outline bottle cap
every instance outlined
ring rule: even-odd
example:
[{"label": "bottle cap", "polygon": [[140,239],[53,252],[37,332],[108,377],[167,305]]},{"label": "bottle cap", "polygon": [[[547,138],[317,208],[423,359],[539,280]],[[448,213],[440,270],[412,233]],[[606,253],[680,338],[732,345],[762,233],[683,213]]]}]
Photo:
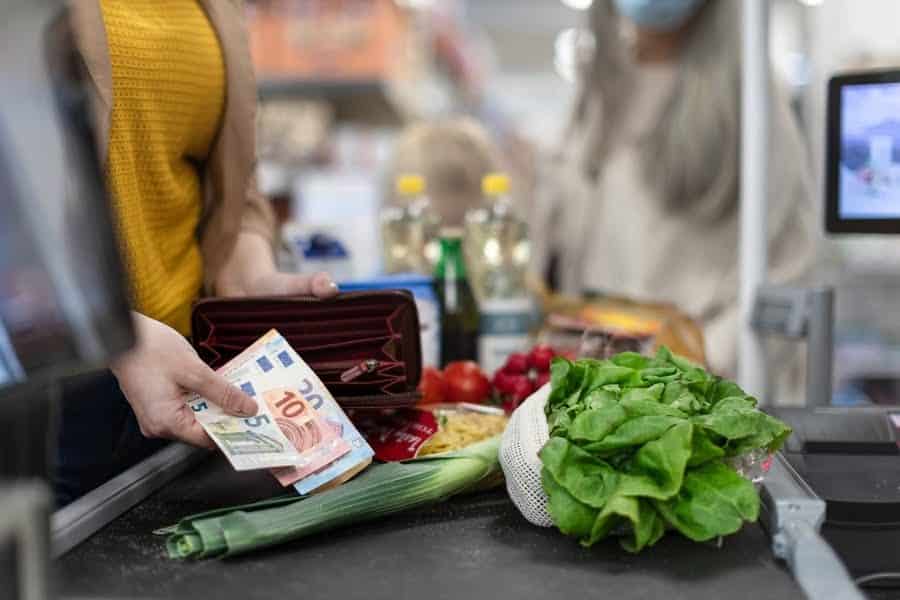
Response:
[{"label": "bottle cap", "polygon": [[505,173],[489,173],[482,178],[482,193],[486,196],[498,196],[508,194],[510,189],[510,179]]},{"label": "bottle cap", "polygon": [[423,194],[425,191],[425,181],[422,176],[410,174],[405,174],[397,177],[395,181],[395,186],[397,193],[401,196],[414,196]]}]

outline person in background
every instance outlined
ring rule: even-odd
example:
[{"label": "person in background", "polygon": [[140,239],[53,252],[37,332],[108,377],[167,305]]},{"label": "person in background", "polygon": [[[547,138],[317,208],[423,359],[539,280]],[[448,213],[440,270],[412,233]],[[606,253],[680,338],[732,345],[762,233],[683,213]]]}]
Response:
[{"label": "person in background", "polygon": [[298,294],[335,295],[337,288],[327,274],[306,277],[276,272],[272,249],[273,219],[266,199],[257,192],[254,174],[256,89],[244,27],[242,2],[233,0],[84,0],[69,3],[72,33],[87,74],[96,138],[132,290],[138,345],[107,372],[68,381],[64,387],[55,483],[59,504],[67,503],[158,448],[146,438],[178,439],[203,448],[213,444],[185,404],[185,393],[196,392],[236,415],[255,414],[256,403],[203,363],[189,345],[191,304],[202,295],[236,296]]},{"label": "person in background", "polygon": [[384,198],[389,205],[396,204],[398,200],[394,184],[395,178],[402,174],[415,174],[423,176],[427,184],[427,193],[444,226],[462,227],[466,210],[480,204],[482,195],[482,179],[486,174],[500,170],[501,160],[499,151],[485,129],[471,118],[455,118],[442,121],[417,123],[406,128],[401,134],[397,142],[386,174]]},{"label": "person in background", "polygon": [[[698,320],[704,328],[708,363],[719,374],[733,376],[736,370],[736,341],[739,322],[738,295],[740,99],[740,55],[739,2],[712,0],[595,0],[589,15],[596,45],[593,57],[583,72],[581,87],[565,142],[540,195],[532,226],[537,266],[544,273],[553,264],[559,289],[570,293],[597,292],[628,296],[638,300],[672,302]],[[815,252],[811,223],[811,177],[804,145],[787,99],[773,86],[768,208],[769,280],[778,283],[805,276]],[[802,369],[797,360],[783,361],[778,370],[787,380],[775,383],[781,391]]]}]

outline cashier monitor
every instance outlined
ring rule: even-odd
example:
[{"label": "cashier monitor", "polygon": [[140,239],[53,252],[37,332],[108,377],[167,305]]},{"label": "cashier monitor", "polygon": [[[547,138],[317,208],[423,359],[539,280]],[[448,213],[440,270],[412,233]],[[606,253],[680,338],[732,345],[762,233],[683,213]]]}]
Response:
[{"label": "cashier monitor", "polygon": [[837,75],[829,81],[827,116],[826,211],[826,230],[833,234],[855,233],[860,234],[900,234],[900,70],[891,70]]},{"label": "cashier monitor", "polygon": [[58,377],[101,364],[133,342],[123,274],[92,136],[83,70],[75,54],[64,3],[52,0],[4,0],[0,5],[0,36],[5,50],[0,53],[0,423],[9,426],[8,399],[26,384],[51,381]]}]

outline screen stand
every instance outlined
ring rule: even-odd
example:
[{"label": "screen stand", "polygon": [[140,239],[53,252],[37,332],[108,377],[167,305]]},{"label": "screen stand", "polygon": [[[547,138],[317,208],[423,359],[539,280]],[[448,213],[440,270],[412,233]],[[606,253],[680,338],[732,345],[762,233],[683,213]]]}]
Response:
[{"label": "screen stand", "polygon": [[805,406],[826,406],[832,403],[833,348],[834,302],[834,289],[829,287],[804,288],[798,287],[763,286],[757,292],[754,304],[751,323],[753,328],[762,335],[773,335],[793,340],[806,340],[807,355],[806,366],[806,391],[804,401]]}]

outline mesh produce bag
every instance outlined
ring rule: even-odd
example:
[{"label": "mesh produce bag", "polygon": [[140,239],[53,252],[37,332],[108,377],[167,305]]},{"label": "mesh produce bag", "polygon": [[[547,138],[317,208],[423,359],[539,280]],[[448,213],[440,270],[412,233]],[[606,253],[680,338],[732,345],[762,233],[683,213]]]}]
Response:
[{"label": "mesh produce bag", "polygon": [[[509,420],[500,442],[500,465],[506,480],[506,488],[513,503],[528,521],[541,527],[555,526],[548,510],[548,499],[541,480],[543,464],[538,454],[548,442],[550,435],[545,408],[550,396],[552,386],[548,383],[522,403]],[[740,476],[759,486],[769,466],[771,450],[764,446],[770,444],[780,445],[781,441],[760,441],[762,447],[749,449],[741,455],[722,459],[723,463],[729,466]],[[769,417],[761,416],[773,436],[780,436],[790,431],[784,424]],[[631,524],[624,522],[610,530],[610,534],[627,537],[631,531]],[[736,393],[735,385],[726,383],[723,389]],[[718,415],[722,420],[736,418],[725,412]],[[722,404],[730,404],[742,398],[729,397]],[[706,467],[700,466],[687,470],[697,473]],[[700,540],[706,534],[701,532],[690,538]],[[741,516],[747,520],[755,520],[755,516]],[[686,526],[688,538],[694,532]],[[728,494],[724,494],[725,500],[733,500]],[[723,531],[723,536],[734,532],[730,531]]]},{"label": "mesh produce bag", "polygon": [[551,387],[548,383],[531,396],[513,413],[502,437],[500,451],[500,463],[505,476],[508,493],[513,502],[525,518],[533,524],[544,527],[552,527],[553,523],[547,510],[547,497],[542,487],[541,478],[542,462],[537,454],[549,439],[549,432],[544,408],[551,391]]}]

